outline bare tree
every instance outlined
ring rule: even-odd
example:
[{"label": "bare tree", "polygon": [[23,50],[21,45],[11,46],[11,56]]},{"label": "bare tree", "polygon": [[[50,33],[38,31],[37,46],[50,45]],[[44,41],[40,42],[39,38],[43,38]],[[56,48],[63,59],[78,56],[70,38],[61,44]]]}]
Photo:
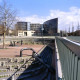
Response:
[{"label": "bare tree", "polygon": [[78,21],[77,31],[78,30],[80,30],[80,26]]},{"label": "bare tree", "polygon": [[[5,0],[3,0],[2,4],[0,4],[0,23],[3,23],[4,25],[3,39],[3,42],[5,38],[5,32],[6,34],[7,30],[10,30],[8,29],[12,26],[16,19],[15,20],[16,15],[15,17],[16,12],[17,11],[13,10],[11,6],[9,5],[8,4]],[[4,41],[3,43],[4,45]],[[3,47],[4,49],[4,46]]]},{"label": "bare tree", "polygon": [[19,29],[17,24],[16,23],[14,27],[14,31],[13,31],[15,36],[17,36],[17,34]]},{"label": "bare tree", "polygon": [[70,33],[70,26],[69,24],[69,29],[68,33]]},{"label": "bare tree", "polygon": [[72,22],[72,34],[74,37],[74,26]]}]

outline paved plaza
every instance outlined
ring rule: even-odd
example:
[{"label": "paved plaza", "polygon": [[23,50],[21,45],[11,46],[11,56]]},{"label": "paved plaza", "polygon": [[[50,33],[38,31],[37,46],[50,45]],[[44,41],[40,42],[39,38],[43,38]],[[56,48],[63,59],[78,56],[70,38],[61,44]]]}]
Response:
[{"label": "paved plaza", "polygon": [[[19,57],[20,55],[20,50],[23,48],[32,48],[37,52],[44,46],[42,45],[33,44],[35,45],[31,44],[28,44],[30,45],[24,45],[12,46],[6,45],[6,48],[4,49],[2,49],[2,45],[0,45],[0,57]],[[27,50],[23,51],[23,56],[31,55],[32,53],[32,52],[28,50],[26,51]]]}]

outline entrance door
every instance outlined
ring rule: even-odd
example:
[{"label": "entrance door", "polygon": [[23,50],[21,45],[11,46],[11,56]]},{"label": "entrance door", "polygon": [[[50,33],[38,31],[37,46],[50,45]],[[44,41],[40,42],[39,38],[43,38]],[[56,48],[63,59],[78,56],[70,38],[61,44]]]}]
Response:
[{"label": "entrance door", "polygon": [[24,36],[27,36],[27,32],[24,32]]}]

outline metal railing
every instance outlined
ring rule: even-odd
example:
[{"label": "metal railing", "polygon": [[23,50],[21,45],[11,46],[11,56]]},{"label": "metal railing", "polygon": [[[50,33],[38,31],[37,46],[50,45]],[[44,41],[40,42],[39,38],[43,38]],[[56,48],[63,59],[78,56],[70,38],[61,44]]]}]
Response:
[{"label": "metal railing", "polygon": [[30,48],[24,48],[20,50],[20,57],[22,57],[22,51],[27,50],[31,50],[32,52],[32,57],[40,61],[44,66],[48,68],[50,72],[54,73],[54,69],[47,64],[45,63],[44,62],[41,58],[38,57],[38,55],[34,49]]},{"label": "metal railing", "polygon": [[73,41],[80,43],[80,36],[68,36],[67,38]]},{"label": "metal railing", "polygon": [[66,40],[62,38],[58,37],[56,37],[56,41],[58,49],[58,51],[60,59],[62,71],[62,76],[63,76],[62,80],[80,80],[80,46]]}]

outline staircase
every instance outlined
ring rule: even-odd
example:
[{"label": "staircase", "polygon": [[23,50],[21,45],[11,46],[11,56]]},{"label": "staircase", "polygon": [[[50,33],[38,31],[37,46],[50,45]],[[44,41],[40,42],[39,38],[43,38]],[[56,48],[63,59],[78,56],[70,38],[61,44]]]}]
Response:
[{"label": "staircase", "polygon": [[[34,58],[31,59],[30,61],[28,61],[31,58],[31,56],[28,56],[27,58],[26,57],[17,57],[17,58],[15,57],[15,58],[0,58],[0,80],[7,80],[13,74],[15,73],[16,76],[18,77],[20,74],[23,73],[25,69],[28,68],[29,65],[31,65],[32,62],[33,62]],[[25,62],[28,61],[28,63]],[[19,71],[18,70],[19,70]],[[16,73],[15,72],[16,72]]]},{"label": "staircase", "polygon": [[41,52],[41,53],[34,57],[30,56],[26,57],[22,57],[8,58],[0,58],[0,80],[55,80],[55,70],[52,65],[52,59],[53,49],[52,49],[48,46],[46,46]]}]

